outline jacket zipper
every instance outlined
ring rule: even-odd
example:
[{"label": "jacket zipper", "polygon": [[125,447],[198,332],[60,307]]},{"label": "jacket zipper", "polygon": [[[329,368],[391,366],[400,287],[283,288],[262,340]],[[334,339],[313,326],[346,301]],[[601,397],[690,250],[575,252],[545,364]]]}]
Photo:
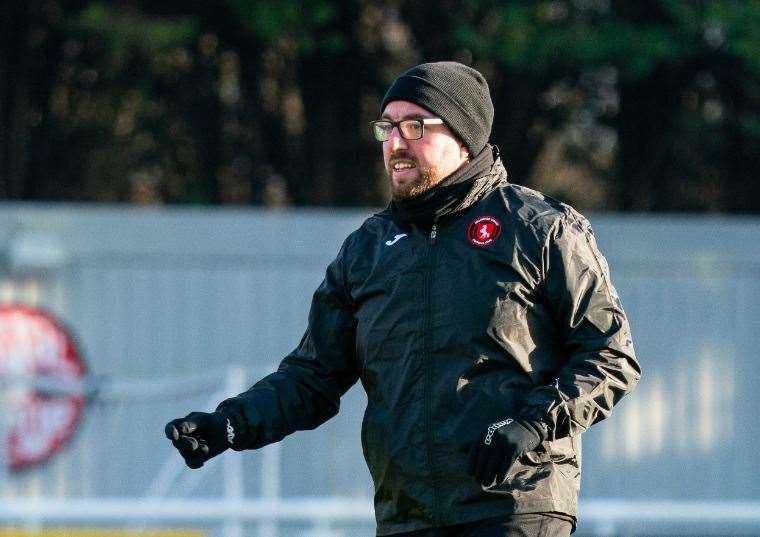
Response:
[{"label": "jacket zipper", "polygon": [[428,256],[428,268],[426,274],[426,308],[424,330],[424,346],[423,353],[424,359],[423,363],[425,384],[424,395],[426,430],[428,458],[428,464],[431,474],[431,481],[433,501],[431,517],[433,526],[438,526],[440,522],[439,498],[436,483],[438,475],[435,460],[434,449],[432,416],[430,396],[431,390],[432,365],[430,344],[433,306],[432,304],[433,272],[435,265],[435,246],[437,235],[437,225],[434,219],[429,236],[430,246]]}]

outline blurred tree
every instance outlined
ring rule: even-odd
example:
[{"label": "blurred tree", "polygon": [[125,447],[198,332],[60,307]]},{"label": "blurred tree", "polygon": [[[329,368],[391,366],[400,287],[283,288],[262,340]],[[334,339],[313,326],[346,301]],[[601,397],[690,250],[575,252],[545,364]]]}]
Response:
[{"label": "blurred tree", "polygon": [[727,211],[760,212],[760,183],[754,180],[760,136],[760,0],[644,0],[634,3],[617,0],[443,0],[435,6],[401,0],[225,0],[220,2],[35,0],[3,3],[0,12],[0,196],[11,199],[49,199],[125,201],[140,203],[222,203],[284,205],[379,205],[388,194],[378,148],[367,127],[390,80],[417,61],[456,59],[481,69],[490,80],[496,111],[493,140],[500,146],[513,180],[539,188],[585,209]]},{"label": "blurred tree", "polygon": [[45,155],[32,150],[38,141],[37,134],[40,126],[46,118],[45,103],[52,87],[56,69],[56,48],[61,43],[55,31],[61,20],[61,5],[54,1],[31,0],[27,2],[3,2],[0,6],[0,197],[23,199],[29,195],[28,169],[31,162]]},{"label": "blurred tree", "polygon": [[597,0],[552,1],[464,2],[464,17],[458,10],[453,33],[457,39],[447,55],[462,50],[493,70],[495,104],[500,118],[496,120],[494,138],[504,142],[505,152],[517,177],[583,207],[598,209],[760,211],[759,184],[752,176],[759,156],[749,148],[759,146],[756,126],[760,120],[760,1],[721,1],[651,0],[636,2]]}]

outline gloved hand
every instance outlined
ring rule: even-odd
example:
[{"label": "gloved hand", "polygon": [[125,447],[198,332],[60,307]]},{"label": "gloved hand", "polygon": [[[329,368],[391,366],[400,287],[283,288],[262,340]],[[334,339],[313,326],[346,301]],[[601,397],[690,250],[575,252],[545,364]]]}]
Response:
[{"label": "gloved hand", "polygon": [[235,432],[229,418],[217,411],[212,413],[196,412],[190,413],[186,417],[170,421],[165,427],[165,434],[182,456],[189,468],[196,469],[202,467],[206,461],[223,452],[234,443]]},{"label": "gloved hand", "polygon": [[503,482],[509,470],[520,455],[534,449],[548,437],[548,431],[546,425],[539,421],[510,418],[490,425],[479,440],[470,447],[468,474],[474,476],[480,484],[486,487]]}]

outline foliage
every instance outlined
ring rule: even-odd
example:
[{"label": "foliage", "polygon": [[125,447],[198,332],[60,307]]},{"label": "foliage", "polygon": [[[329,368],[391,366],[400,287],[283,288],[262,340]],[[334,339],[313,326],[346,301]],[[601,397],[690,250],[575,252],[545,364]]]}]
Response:
[{"label": "foliage", "polygon": [[338,19],[339,4],[335,2],[314,0],[304,1],[291,0],[276,2],[262,0],[228,0],[227,4],[231,12],[245,29],[264,43],[272,45],[282,38],[294,41],[301,52],[308,54],[320,51],[327,53],[343,52],[347,44],[346,37],[332,30],[329,25]]},{"label": "foliage", "polygon": [[421,60],[456,59],[480,68],[489,79],[497,113],[492,139],[502,148],[512,180],[537,187],[585,209],[724,211],[760,212],[760,187],[754,178],[760,135],[760,0],[640,0],[442,0],[434,10],[422,2],[366,0],[224,0],[220,2],[51,0],[6,4],[0,29],[0,193],[7,199],[53,199],[180,203],[380,205],[388,194],[378,150],[366,128],[388,83],[403,69]]}]

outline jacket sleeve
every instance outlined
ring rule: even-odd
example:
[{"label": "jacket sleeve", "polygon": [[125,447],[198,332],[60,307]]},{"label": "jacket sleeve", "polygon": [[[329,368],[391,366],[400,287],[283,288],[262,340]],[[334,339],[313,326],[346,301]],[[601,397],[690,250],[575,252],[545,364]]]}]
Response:
[{"label": "jacket sleeve", "polygon": [[614,405],[635,387],[640,378],[641,370],[633,348],[629,324],[616,291],[611,282],[607,262],[598,249],[591,227],[587,220],[577,213],[571,213],[558,218],[551,227],[542,251],[542,267],[545,297],[557,326],[560,344],[565,360],[551,384],[536,387],[527,396],[524,417],[542,420],[548,426],[550,439],[580,434],[594,424],[609,416]]},{"label": "jacket sleeve", "polygon": [[306,331],[297,347],[283,359],[276,371],[257,382],[247,391],[220,403],[217,409],[231,419],[235,429],[233,448],[238,450],[258,448],[280,440],[292,432],[315,428],[338,413],[341,397],[357,380],[359,375],[355,357],[355,321],[352,304],[346,289],[344,274],[344,260],[348,238],[335,260],[328,266],[324,280],[313,295]]}]

